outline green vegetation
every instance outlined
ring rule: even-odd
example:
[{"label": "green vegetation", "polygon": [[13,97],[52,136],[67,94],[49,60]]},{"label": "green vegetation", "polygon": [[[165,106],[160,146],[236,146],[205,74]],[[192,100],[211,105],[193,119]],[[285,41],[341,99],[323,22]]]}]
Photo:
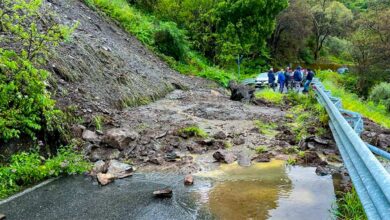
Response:
[{"label": "green vegetation", "polygon": [[254,124],[257,128],[260,133],[266,135],[273,136],[277,133],[275,129],[277,128],[277,125],[274,123],[268,123],[261,120],[256,120],[255,119]]},{"label": "green vegetation", "polygon": [[268,152],[268,147],[266,146],[259,146],[255,148],[256,153],[260,154]]},{"label": "green vegetation", "polygon": [[[61,42],[68,40],[77,23],[72,26],[61,25],[57,23],[56,15],[40,0],[29,1],[23,0],[4,0],[0,2],[0,44],[3,46],[0,49],[0,140],[6,141],[11,139],[18,138],[23,135],[28,135],[34,140],[36,133],[43,131],[44,133],[56,131],[62,132],[64,127],[62,121],[64,117],[61,111],[55,109],[55,101],[51,99],[50,95],[46,89],[46,81],[49,74],[44,70],[36,68],[37,65],[44,65],[50,50]],[[40,26],[40,21],[46,24]]]},{"label": "green vegetation", "polygon": [[280,105],[282,104],[284,95],[278,92],[276,92],[269,88],[265,88],[256,93],[255,96],[256,98],[265,100],[266,101],[272,103],[276,105]]},{"label": "green vegetation", "polygon": [[207,138],[208,136],[208,134],[203,130],[197,126],[193,125],[195,126],[191,126],[184,128],[181,129],[177,132],[180,134],[184,134],[191,137],[196,137]]},{"label": "green vegetation", "polygon": [[44,126],[49,126],[58,111],[54,109],[54,102],[46,91],[44,82],[48,74],[47,71],[35,69],[29,61],[20,57],[14,52],[0,49],[0,130],[0,139],[7,140],[18,137],[22,134],[27,134],[34,138],[35,132],[39,131]]},{"label": "green vegetation", "polygon": [[93,117],[93,120],[96,130],[100,130],[101,131],[103,127],[104,118],[100,115],[97,115]]},{"label": "green vegetation", "polygon": [[353,188],[351,192],[349,192],[345,193],[342,197],[337,200],[337,209],[333,210],[333,214],[339,219],[352,220],[366,220],[367,218],[364,211],[363,207],[355,190]]},{"label": "green vegetation", "polygon": [[27,187],[49,178],[64,175],[80,174],[89,170],[90,164],[84,160],[83,156],[77,153],[70,147],[63,147],[58,149],[58,153],[56,156],[46,159],[41,156],[37,151],[19,153],[13,155],[9,164],[0,167],[0,199],[4,198],[12,194],[22,190]]},{"label": "green vegetation", "polygon": [[379,104],[385,106],[387,111],[390,112],[390,83],[382,82],[374,87],[370,94],[370,95],[369,99],[373,101],[377,104]]},{"label": "green vegetation", "polygon": [[358,97],[358,95],[352,93],[343,88],[343,84],[342,84],[344,77],[348,77],[346,76],[340,75],[334,72],[328,71],[321,71],[317,75],[321,80],[325,87],[331,91],[333,95],[342,99],[343,108],[362,114],[364,117],[368,118],[377,123],[387,128],[390,128],[390,113],[387,111],[385,106],[381,104],[376,104],[372,101],[365,101]]},{"label": "green vegetation", "polygon": [[171,67],[184,74],[195,75],[213,80],[224,86],[227,86],[228,82],[236,77],[233,71],[223,70],[210,64],[208,60],[191,48],[191,45],[188,40],[187,33],[184,29],[180,29],[175,22],[167,21],[162,21],[151,15],[148,15],[128,4],[126,0],[117,0],[113,1],[105,0],[85,0],[89,6],[100,9],[113,19],[119,22],[119,23],[125,30],[134,35],[143,43],[148,46],[168,62]]},{"label": "green vegetation", "polygon": [[290,157],[292,156],[288,157],[287,162],[288,165],[296,165],[297,163],[297,159],[294,157]]},{"label": "green vegetation", "polygon": [[233,147],[233,144],[231,142],[227,141],[226,141],[222,144],[224,144],[224,148],[227,149],[229,149]]}]

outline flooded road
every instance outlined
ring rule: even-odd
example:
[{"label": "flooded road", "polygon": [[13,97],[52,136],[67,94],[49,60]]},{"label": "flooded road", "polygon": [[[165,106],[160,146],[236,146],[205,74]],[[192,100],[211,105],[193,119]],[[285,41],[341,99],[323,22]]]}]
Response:
[{"label": "flooded road", "polygon": [[[0,213],[6,214],[8,219],[331,219],[330,209],[335,198],[333,183],[331,176],[320,177],[315,174],[315,168],[305,167],[286,167],[283,161],[274,160],[269,163],[258,163],[248,167],[241,167],[237,164],[223,165],[217,170],[199,173],[195,177],[195,185],[187,187],[183,185],[183,176],[170,173],[140,173],[126,179],[118,180],[108,186],[102,187],[96,184],[87,177],[69,177],[58,180],[1,206]],[[153,197],[152,191],[167,187],[173,188],[174,193],[172,199],[158,199]]]}]

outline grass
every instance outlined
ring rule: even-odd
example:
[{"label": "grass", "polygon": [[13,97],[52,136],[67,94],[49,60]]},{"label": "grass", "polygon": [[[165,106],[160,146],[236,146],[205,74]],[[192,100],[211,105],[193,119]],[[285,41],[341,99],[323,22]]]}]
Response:
[{"label": "grass", "polygon": [[96,130],[97,130],[101,131],[103,127],[103,123],[104,119],[101,115],[97,115],[93,117],[93,121],[95,125]]},{"label": "grass", "polygon": [[269,88],[265,88],[256,93],[255,96],[256,98],[261,99],[276,105],[280,105],[283,103],[283,99],[284,95],[278,92],[276,92]]},{"label": "grass", "polygon": [[208,134],[203,130],[197,126],[188,126],[190,127],[183,128],[178,131],[179,134],[183,134],[187,135],[191,137],[196,137],[207,138],[208,136]]},{"label": "grass", "polygon": [[261,120],[256,120],[255,119],[254,124],[260,133],[262,134],[271,136],[276,135],[277,132],[276,131],[277,125],[274,123],[267,123]]},{"label": "grass", "polygon": [[[194,75],[216,81],[221,85],[226,86],[230,80],[236,80],[237,78],[234,70],[224,70],[212,65],[210,65],[206,58],[205,58],[194,50],[191,49],[190,45],[186,40],[186,34],[185,30],[181,29],[173,22],[161,21],[153,16],[144,13],[128,4],[127,0],[85,0],[86,4],[93,9],[99,9],[112,19],[116,21],[121,25],[123,29],[133,35],[144,44],[146,45],[162,58],[174,69],[183,74]],[[165,55],[158,51],[158,47],[155,43],[155,34],[163,29],[166,29],[176,37],[178,46],[183,49],[183,55],[181,60],[176,60],[172,57]]]},{"label": "grass", "polygon": [[256,153],[260,154],[268,152],[268,147],[266,146],[259,146],[255,148]]},{"label": "grass", "polygon": [[365,101],[361,99],[355,94],[349,92],[342,87],[338,82],[342,80],[342,76],[337,73],[329,71],[321,71],[318,73],[318,77],[319,77],[326,88],[326,89],[331,90],[333,96],[340,97],[342,100],[343,108],[362,114],[365,117],[381,125],[386,128],[390,128],[390,113],[386,111],[385,106],[377,104],[373,102],[369,101]]},{"label": "grass", "polygon": [[290,157],[292,156],[288,157],[287,162],[288,165],[296,165],[297,163],[297,159],[294,157]]},{"label": "grass", "polygon": [[57,155],[46,159],[41,156],[38,151],[24,152],[12,155],[10,163],[0,167],[0,199],[5,198],[30,186],[52,177],[56,177],[62,175],[67,175],[80,174],[90,169],[90,163],[85,160],[82,155],[76,152],[70,147],[63,147],[58,150]]},{"label": "grass", "polygon": [[338,219],[351,220],[366,220],[367,218],[365,214],[364,209],[355,190],[353,188],[351,192],[349,192],[345,193],[342,197],[337,200],[337,209],[334,209],[333,212],[334,216]]}]

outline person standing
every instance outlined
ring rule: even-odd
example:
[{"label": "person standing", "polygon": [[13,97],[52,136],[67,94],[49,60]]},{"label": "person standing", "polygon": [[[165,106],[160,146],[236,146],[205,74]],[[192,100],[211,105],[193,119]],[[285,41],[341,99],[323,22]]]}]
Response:
[{"label": "person standing", "polygon": [[273,68],[270,68],[269,72],[268,73],[268,82],[270,86],[273,90],[274,92],[275,90],[275,85],[276,87],[275,82],[275,76]]},{"label": "person standing", "polygon": [[307,73],[306,81],[304,85],[304,89],[303,92],[307,92],[309,91],[309,87],[313,79],[315,74],[314,73],[311,69],[308,69],[308,75]]},{"label": "person standing", "polygon": [[291,80],[290,79],[290,69],[291,68],[287,67],[284,73],[285,79],[285,84],[284,82],[287,92],[289,89],[289,84]]},{"label": "person standing", "polygon": [[302,75],[301,68],[299,65],[294,72],[293,77],[294,82],[293,85],[294,88],[298,93],[301,85],[302,79]]},{"label": "person standing", "polygon": [[284,87],[286,80],[285,74],[282,68],[278,73],[279,90],[280,93],[283,93],[284,89]]}]

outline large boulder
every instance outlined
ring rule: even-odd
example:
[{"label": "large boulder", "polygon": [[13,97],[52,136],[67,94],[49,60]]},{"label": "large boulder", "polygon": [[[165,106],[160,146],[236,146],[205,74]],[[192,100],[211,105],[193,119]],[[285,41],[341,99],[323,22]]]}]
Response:
[{"label": "large boulder", "polygon": [[112,128],[106,132],[102,140],[102,142],[114,148],[116,148],[122,150],[127,147],[129,146],[130,142],[137,140],[139,138],[139,134],[126,128]]},{"label": "large boulder", "polygon": [[128,177],[132,175],[134,170],[132,166],[128,164],[122,163],[116,160],[111,160],[109,163],[107,171],[108,174],[112,174],[114,177],[119,179]]},{"label": "large boulder", "polygon": [[230,81],[228,85],[228,89],[229,88],[231,92],[231,96],[230,99],[234,101],[249,101],[253,99],[254,95],[255,89],[249,86],[243,85],[238,83],[234,81]]},{"label": "large boulder", "polygon": [[217,150],[213,155],[214,159],[215,159],[219,162],[223,162],[228,164],[232,163],[237,160],[237,158],[233,153],[222,150]]},{"label": "large boulder", "polygon": [[89,130],[84,130],[82,134],[82,138],[86,141],[88,141],[94,143],[98,142],[100,141],[99,136],[96,134],[97,133]]}]

